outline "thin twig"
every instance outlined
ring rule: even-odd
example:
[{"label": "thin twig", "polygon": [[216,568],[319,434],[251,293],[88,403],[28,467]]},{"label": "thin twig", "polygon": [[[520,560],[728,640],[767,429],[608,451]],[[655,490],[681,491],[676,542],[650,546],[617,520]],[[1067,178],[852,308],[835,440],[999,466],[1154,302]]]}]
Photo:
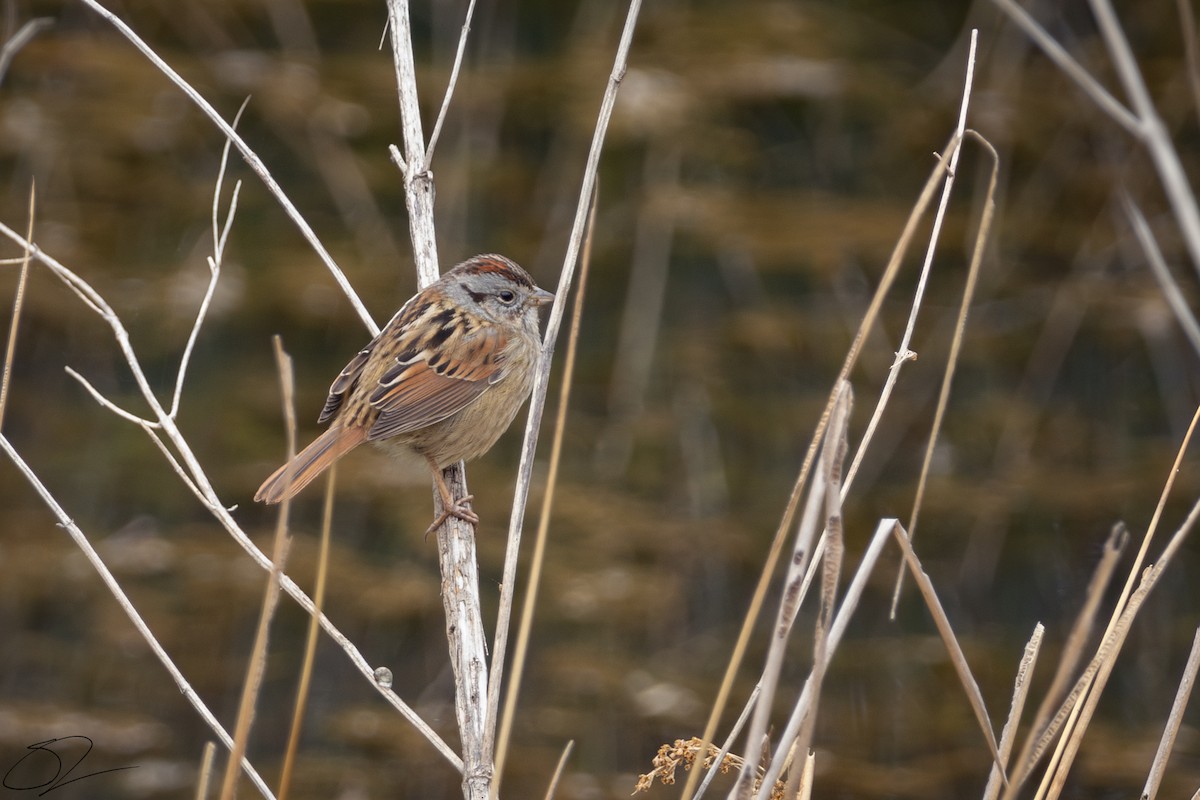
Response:
[{"label": "thin twig", "polygon": [[1141,796],[1141,800],[1153,800],[1156,796],[1186,708],[1200,667],[1200,629],[1197,629],[1186,665],[1157,751]]},{"label": "thin twig", "polygon": [[566,764],[574,748],[574,740],[569,740],[565,746],[547,789],[545,796],[545,800],[552,800],[565,769]]},{"label": "thin twig", "polygon": [[[629,54],[642,0],[631,0],[594,131],[585,168],[574,220],[553,304],[548,318],[542,353],[535,376],[510,520],[500,595],[498,616],[492,650],[492,670],[487,691],[489,720],[497,720],[512,608],[521,535],[533,464],[554,350],[580,251],[590,197],[594,194],[599,161],[616,97],[627,68]],[[487,731],[494,737],[495,724],[488,724]]]},{"label": "thin twig", "polygon": [[[929,240],[910,310],[908,321],[876,407],[863,438],[863,442],[869,442],[896,383],[903,365],[913,360],[916,355],[910,348],[929,275],[932,270],[933,259],[952,192],[962,145],[973,84],[978,31],[972,28],[962,98],[955,130],[957,141],[950,155],[950,161],[939,202],[935,211]],[[904,565],[900,564],[892,601],[891,615],[894,620],[905,572]],[[860,446],[850,470],[851,476],[856,472],[861,459],[868,449]],[[908,524],[909,536],[915,536],[917,520],[915,507]],[[931,436],[930,449],[936,438],[936,432]]]},{"label": "thin twig", "polygon": [[1106,113],[1130,133],[1140,138],[1142,131],[1142,122],[1106,89],[1077,61],[1034,19],[1014,0],[993,0],[1043,51],[1066,75],[1070,78]]},{"label": "thin twig", "polygon": [[1127,192],[1122,191],[1121,195],[1123,208],[1162,292],[1180,327],[1196,354],[1200,355],[1200,327],[1178,283],[1172,275],[1155,238],[1144,216]]},{"label": "thin twig", "polygon": [[580,271],[560,382],[560,389],[545,488],[518,628],[512,663],[500,725],[496,737],[495,774],[490,791],[492,800],[498,797],[506,759],[514,716],[525,664],[544,563],[545,552],[560,463],[587,282],[589,270],[598,196],[594,193],[591,201],[587,232],[581,259]]},{"label": "thin twig", "polygon": [[195,791],[194,800],[208,800],[208,788],[212,775],[216,749],[215,744],[210,741],[205,743]]},{"label": "thin twig", "polygon": [[[210,272],[210,279],[181,357],[169,415],[173,418],[177,416],[188,365],[202,325],[205,319],[218,282],[226,242],[236,214],[238,196],[242,185],[240,180],[235,183],[231,196],[229,209],[223,227],[219,222],[219,210],[221,190],[228,163],[231,141],[226,139],[213,192],[212,215],[213,253],[207,260]],[[247,97],[235,116],[232,125],[236,127],[249,101]]]},{"label": "thin twig", "polygon": [[[104,299],[93,287],[56,259],[0,222],[0,233],[21,247],[28,246],[33,258],[44,265],[109,326],[143,398],[154,412],[156,423],[122,412],[95,392],[94,396],[108,407],[136,424],[161,430],[177,451],[189,478],[188,484],[202,504],[261,569],[270,570],[273,562],[245,534],[217,495],[186,440],[153,393],[121,320]],[[369,664],[358,649],[323,613],[320,624],[372,687],[391,705],[458,771],[462,771],[462,760],[414,710],[389,688],[376,683],[373,665]],[[306,612],[313,613],[312,600],[288,577],[284,574],[280,579],[283,588]]]},{"label": "thin twig", "polygon": [[465,17],[457,47],[456,54],[444,98],[440,109],[424,155],[423,171],[430,170],[433,156],[456,86],[471,28],[471,23],[477,0],[470,0]]},{"label": "thin twig", "polygon": [[38,33],[54,25],[54,19],[47,17],[29,19],[21,28],[0,47],[0,83],[2,83],[13,60],[18,52]]},{"label": "thin twig", "polygon": [[1070,685],[1094,626],[1097,612],[1130,537],[1125,523],[1117,523],[1112,529],[1088,585],[1083,603],[1065,643],[1057,663],[1055,674],[1038,707],[1028,734],[1010,774],[1010,784],[1004,795],[1005,800],[1012,800],[1036,764],[1035,745],[1048,729],[1048,722]]},{"label": "thin twig", "polygon": [[[857,607],[868,580],[873,571],[884,546],[893,537],[893,530],[900,528],[898,520],[890,518],[880,521],[852,578],[828,634],[823,668],[828,666]],[[794,706],[787,724],[779,736],[779,741],[794,741],[812,705],[815,689],[811,674]],[[763,786],[773,785],[778,778],[783,764],[783,758],[776,758],[763,776]],[[707,752],[707,744],[700,752]]]},{"label": "thin twig", "polygon": [[276,181],[260,158],[199,92],[188,83],[121,19],[95,0],[80,0],[112,25],[123,35],[196,105],[237,148],[246,162],[276,199],[318,256],[322,260],[372,336],[379,332],[379,328],[353,289],[347,278],[317,237],[315,233]]},{"label": "thin twig", "polygon": [[[181,693],[203,720],[227,748],[232,748],[233,740],[202,700],[167,653],[82,530],[74,522],[41,480],[4,435],[0,432],[0,448],[12,461],[73,541],[90,563],[144,640],[175,682]],[[241,766],[264,798],[273,799],[272,793],[252,765],[243,758]]]},{"label": "thin twig", "polygon": [[27,230],[25,238],[27,244],[23,251],[18,281],[13,303],[13,309],[5,351],[2,376],[0,374],[0,428],[2,428],[10,387],[17,340],[29,272],[30,258],[30,249],[28,243],[33,241],[33,225],[36,209],[36,183],[31,183],[29,197]]}]

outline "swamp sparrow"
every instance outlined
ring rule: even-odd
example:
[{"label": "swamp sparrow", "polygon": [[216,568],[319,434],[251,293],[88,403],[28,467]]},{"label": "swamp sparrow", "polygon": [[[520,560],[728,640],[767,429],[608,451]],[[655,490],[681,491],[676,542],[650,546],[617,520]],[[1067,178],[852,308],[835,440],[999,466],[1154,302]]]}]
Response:
[{"label": "swamp sparrow", "polygon": [[502,255],[488,254],[474,257],[454,267],[409,300],[374,339],[350,361],[333,382],[318,423],[330,422],[330,428],[274,473],[260,487],[253,499],[273,505],[296,494],[333,463],[362,442],[375,442],[391,453],[415,452],[424,458],[432,470],[445,510],[428,529],[432,532],[451,515],[476,525],[478,518],[468,506],[469,496],[455,503],[441,474],[444,467],[483,455],[507,428],[530,393],[542,348],[537,308],[553,300],[554,295],[539,288],[522,268]]}]

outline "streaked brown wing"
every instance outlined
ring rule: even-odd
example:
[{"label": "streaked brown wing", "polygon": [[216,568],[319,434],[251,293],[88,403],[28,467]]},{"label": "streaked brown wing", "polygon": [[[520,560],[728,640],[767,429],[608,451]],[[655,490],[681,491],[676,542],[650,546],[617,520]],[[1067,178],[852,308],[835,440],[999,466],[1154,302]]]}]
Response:
[{"label": "streaked brown wing", "polygon": [[503,351],[508,339],[493,327],[474,330],[461,338],[453,336],[435,346],[402,353],[380,379],[368,402],[381,412],[368,433],[368,440],[376,440],[425,427],[445,419],[469,405],[503,377]]},{"label": "streaked brown wing", "polygon": [[343,401],[357,382],[368,360],[371,353],[379,339],[377,337],[355,356],[339,374],[330,387],[326,402],[318,420],[318,424],[323,424],[334,417],[341,406]]}]

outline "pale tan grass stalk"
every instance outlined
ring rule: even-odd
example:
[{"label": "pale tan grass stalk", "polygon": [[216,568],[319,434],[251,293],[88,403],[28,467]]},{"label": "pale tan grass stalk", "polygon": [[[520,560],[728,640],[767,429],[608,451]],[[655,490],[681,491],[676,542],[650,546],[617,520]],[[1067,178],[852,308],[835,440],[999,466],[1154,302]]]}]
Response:
[{"label": "pale tan grass stalk", "polygon": [[[953,136],[934,167],[907,220],[870,303],[857,330],[818,422],[772,541],[738,636],[733,648],[701,739],[701,751],[705,751],[712,741],[731,692],[734,680],[739,669],[793,521],[813,464],[829,423],[843,383],[856,364],[867,335],[875,323],[884,299],[888,295],[921,219],[930,204],[933,194],[948,167],[948,154],[959,139]],[[692,800],[700,775],[692,770],[680,796],[682,800]]]},{"label": "pale tan grass stalk", "polygon": [[1154,800],[1156,796],[1188,703],[1200,668],[1200,629],[1197,629],[1186,665],[1157,751],[1141,795],[1141,800]]},{"label": "pale tan grass stalk", "polygon": [[[272,556],[273,567],[268,573],[259,619],[240,702],[234,736],[234,743],[224,776],[220,797],[224,800],[232,800],[236,795],[237,768],[245,753],[267,662],[270,626],[277,608],[280,592],[279,578],[283,571],[291,541],[288,529],[290,498],[286,497],[280,505],[275,529]],[[286,423],[287,461],[294,456],[296,449],[293,370],[291,358],[283,349],[281,338],[275,335],[273,345],[281,388],[282,401]]]},{"label": "pale tan grass stalk", "polygon": [[[1024,651],[1014,682],[1014,689],[1008,717],[1002,732],[999,747],[1001,763],[992,767],[982,800],[996,800],[1004,782],[1004,774],[1001,766],[1007,768],[1025,704],[1030,688],[1030,683],[1045,630],[1042,624],[1038,623]],[[1011,786],[1016,781],[1010,781]]]},{"label": "pale tan grass stalk", "polygon": [[27,229],[25,238],[26,244],[23,253],[17,286],[14,296],[12,316],[10,322],[8,339],[6,343],[2,375],[0,375],[0,430],[3,426],[3,421],[10,389],[12,368],[28,279],[30,260],[30,245],[33,235],[33,226],[36,209],[36,183],[31,181],[29,197]]},{"label": "pale tan grass stalk", "polygon": [[328,468],[326,483],[313,603],[294,705],[294,712],[281,773],[278,796],[279,800],[286,800],[289,789],[310,689],[316,646],[320,631],[319,623],[325,593],[328,570],[333,508],[336,486],[337,466],[336,462]]},{"label": "pale tan grass stalk", "polygon": [[567,742],[559,759],[543,800],[552,800],[565,769],[566,764],[573,750],[575,743],[573,739]]},{"label": "pale tan grass stalk", "polygon": [[195,793],[194,800],[207,800],[208,788],[211,780],[215,759],[216,745],[210,741],[204,745],[201,765],[199,770]]},{"label": "pale tan grass stalk", "polygon": [[903,528],[898,526],[895,530],[895,538],[902,551],[907,565],[915,580],[927,607],[930,612],[982,732],[986,743],[992,755],[995,767],[1001,770],[1001,778],[1005,783],[1004,766],[994,734],[991,721],[977,683],[931,581],[921,565]]},{"label": "pale tan grass stalk", "polygon": [[498,797],[510,742],[513,721],[528,651],[528,647],[544,563],[549,526],[557,483],[584,302],[590,265],[598,192],[593,192],[580,265],[579,276],[560,381],[559,396],[545,487],[515,643],[512,664],[498,731],[496,736],[495,773],[490,792],[492,800]]},{"label": "pale tan grass stalk", "polygon": [[[1111,531],[1085,592],[1085,600],[1073,624],[1057,663],[1055,674],[1038,707],[1028,734],[1016,760],[1009,785],[1004,794],[1004,800],[1012,800],[1025,781],[1040,758],[1051,737],[1056,734],[1065,715],[1057,715],[1058,723],[1052,721],[1051,716],[1067,691],[1084,653],[1093,628],[1100,605],[1130,538],[1127,527],[1122,523],[1116,523]],[[1039,740],[1047,743],[1037,750]]]},{"label": "pale tan grass stalk", "polygon": [[[813,547],[816,531],[823,528],[821,511],[825,504],[827,470],[817,470],[797,531],[791,558],[784,576],[780,599],[762,672],[754,692],[742,711],[742,717],[753,711],[746,738],[745,751],[748,755],[763,749],[788,641],[797,615],[813,579],[820,559],[824,557],[826,537],[822,535],[817,546]],[[848,403],[851,390],[849,382],[842,382],[842,394],[834,416],[840,416],[840,423],[848,422],[848,416],[839,412]],[[739,780],[738,792],[747,791],[752,775],[750,770],[744,770]],[[839,438],[846,435],[840,424],[832,426]],[[706,777],[698,797],[711,779],[711,775]],[[722,752],[716,762],[722,762],[726,752]],[[765,765],[759,761],[755,766],[761,770]]]},{"label": "pale tan grass stalk", "polygon": [[813,782],[815,770],[815,753],[810,750],[805,756],[804,764],[800,780],[800,785],[799,790],[796,795],[797,800],[810,800],[812,793]]}]

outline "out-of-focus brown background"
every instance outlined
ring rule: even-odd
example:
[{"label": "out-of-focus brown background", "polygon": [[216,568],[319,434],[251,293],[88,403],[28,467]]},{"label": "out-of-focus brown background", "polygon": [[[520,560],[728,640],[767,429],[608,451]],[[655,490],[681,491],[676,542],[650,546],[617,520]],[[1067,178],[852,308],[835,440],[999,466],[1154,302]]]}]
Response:
[{"label": "out-of-focus brown background", "polygon": [[[1137,246],[1115,198],[1122,187],[1145,209],[1189,302],[1197,287],[1148,158],[987,2],[647,2],[601,166],[596,243],[558,499],[504,796],[540,797],[565,742],[576,741],[559,799],[624,798],[661,743],[699,734],[771,538],[830,385],[904,221],[958,115],[969,27],[981,29],[971,122],[1001,153],[1000,205],[916,542],[997,719],[1002,719],[1022,643],[1039,620],[1048,626],[1047,664],[1060,647],[1108,530],[1118,519],[1144,531],[1197,398],[1197,364]],[[149,376],[166,399],[209,271],[211,199],[223,138],[189,101],[107,24],[80,3],[0,3],[3,39],[33,16],[54,22],[16,55],[0,86],[0,222],[24,231],[29,184],[37,180],[36,242],[92,283],[122,315]],[[179,482],[141,431],[97,406],[63,370],[72,366],[117,402],[142,410],[110,331],[43,268],[33,270],[3,430],[88,534],[203,699],[231,726],[264,578]],[[382,322],[415,290],[400,178],[385,149],[400,138],[383,3],[159,0],[112,7],[228,118],[250,96],[240,127]],[[0,772],[47,737],[88,735],[97,747],[73,775],[137,764],[56,789],[55,798],[190,797],[203,743],[211,737],[84,560],[10,463],[0,464]],[[625,11],[622,3],[532,1],[479,5],[459,86],[434,163],[440,255],[446,266],[477,252],[505,252],[551,288],[557,279],[589,141]],[[275,516],[249,499],[285,449],[269,337],[278,332],[295,358],[302,437],[312,436],[327,384],[368,335],[331,278],[253,174],[236,158],[225,183],[244,181],[220,285],[193,358],[179,420],[224,501],[265,548]],[[990,760],[924,608],[911,587],[888,623],[894,551],[872,584],[826,681],[817,731],[818,797],[977,797]],[[434,544],[421,539],[431,514],[428,480],[363,451],[341,469],[328,613],[372,663],[393,669],[396,689],[451,743],[456,739]],[[987,162],[968,147],[907,368],[847,506],[847,546],[854,560],[880,516],[908,516],[985,183]],[[325,640],[321,643],[294,798],[461,797],[457,777]],[[1140,788],[1197,623],[1196,559],[1185,554],[1155,592],[1134,629],[1075,773],[1072,797],[1128,796]],[[1197,120],[1176,3],[1150,0],[1117,9],[1188,170],[1196,170]],[[276,621],[250,755],[273,782],[286,734],[306,617],[286,599]],[[486,619],[493,618],[519,437],[512,433],[469,471],[477,506]],[[920,254],[914,252],[854,375],[853,438],[861,434],[902,333]],[[412,7],[428,134],[444,89],[466,3],[440,2]],[[1102,81],[1123,98],[1085,3],[1035,3],[1031,10]],[[310,490],[296,506],[290,574],[310,586],[321,493]],[[1185,723],[1163,796],[1191,794],[1200,779],[1196,726]],[[1172,531],[1200,486],[1189,458],[1162,523]],[[797,638],[783,685],[798,691],[809,661],[807,635]],[[2,266],[0,297],[11,297],[17,269]],[[739,708],[755,679],[748,668],[733,695]]]}]

